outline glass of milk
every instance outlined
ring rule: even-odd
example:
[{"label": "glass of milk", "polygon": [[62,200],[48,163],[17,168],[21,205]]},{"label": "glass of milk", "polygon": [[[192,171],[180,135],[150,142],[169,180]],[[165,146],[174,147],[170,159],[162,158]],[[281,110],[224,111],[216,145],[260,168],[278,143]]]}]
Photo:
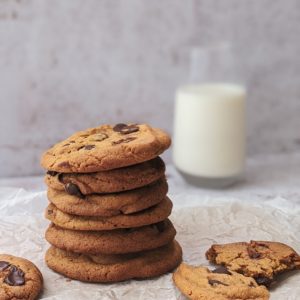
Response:
[{"label": "glass of milk", "polygon": [[191,66],[189,83],[178,88],[175,101],[174,137],[173,142],[173,158],[175,166],[187,181],[196,185],[211,188],[221,188],[229,186],[238,180],[244,172],[245,160],[245,104],[246,92],[245,88],[240,82],[233,60],[232,49],[227,44],[215,47],[207,48],[194,48],[191,53]]}]

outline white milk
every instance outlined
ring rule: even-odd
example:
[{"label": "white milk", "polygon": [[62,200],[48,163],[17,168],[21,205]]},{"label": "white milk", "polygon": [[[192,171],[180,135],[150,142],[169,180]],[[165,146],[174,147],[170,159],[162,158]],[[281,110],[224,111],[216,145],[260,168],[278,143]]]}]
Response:
[{"label": "white milk", "polygon": [[245,99],[246,93],[244,88],[238,85],[221,83],[214,83],[212,84],[190,85],[179,88],[176,95],[175,109],[174,148],[173,156],[176,167],[181,171],[186,174],[199,177],[210,178],[233,178],[240,175],[244,171],[245,153]]}]

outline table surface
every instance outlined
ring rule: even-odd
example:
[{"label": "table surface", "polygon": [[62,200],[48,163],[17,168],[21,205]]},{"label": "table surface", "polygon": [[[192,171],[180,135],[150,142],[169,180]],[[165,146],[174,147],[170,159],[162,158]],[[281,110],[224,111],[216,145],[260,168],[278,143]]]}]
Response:
[{"label": "table surface", "polygon": [[[248,159],[246,171],[243,179],[238,183],[226,189],[218,190],[205,189],[192,186],[186,183],[177,172],[173,165],[167,165],[167,176],[169,184],[169,194],[172,198],[175,207],[193,206],[204,197],[234,197],[242,201],[261,200],[266,200],[277,197],[282,197],[300,204],[300,153],[293,154],[273,155],[255,157]],[[42,175],[33,177],[7,178],[0,179],[0,187],[15,187],[22,188],[26,190],[46,190]],[[187,203],[180,200],[180,195],[183,193],[198,194]]]}]

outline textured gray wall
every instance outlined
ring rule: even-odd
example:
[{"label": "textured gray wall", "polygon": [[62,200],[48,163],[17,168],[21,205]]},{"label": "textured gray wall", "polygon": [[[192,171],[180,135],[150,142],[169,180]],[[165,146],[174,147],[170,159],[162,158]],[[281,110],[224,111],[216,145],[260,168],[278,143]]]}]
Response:
[{"label": "textured gray wall", "polygon": [[172,132],[174,90],[187,76],[186,48],[192,45],[228,40],[236,46],[236,58],[249,89],[248,110],[248,142],[249,156],[277,152],[300,151],[300,58],[300,1],[296,0],[185,0],[50,0],[0,0],[0,100],[1,104],[0,131],[0,176],[14,176],[40,173],[39,156],[45,148],[76,130],[106,122],[116,123],[121,121],[148,122]]}]

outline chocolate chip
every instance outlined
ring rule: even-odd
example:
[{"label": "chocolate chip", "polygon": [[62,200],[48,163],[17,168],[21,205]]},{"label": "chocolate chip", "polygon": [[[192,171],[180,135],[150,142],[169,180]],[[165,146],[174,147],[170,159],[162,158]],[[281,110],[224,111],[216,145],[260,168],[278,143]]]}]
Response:
[{"label": "chocolate chip", "polygon": [[79,188],[76,184],[70,183],[66,183],[65,185],[65,189],[68,194],[76,196],[82,199],[84,198],[84,196],[81,192]]},{"label": "chocolate chip", "polygon": [[104,140],[108,138],[108,135],[104,133],[97,133],[99,134],[95,134],[90,137],[89,140],[94,141],[95,141],[99,142]]},{"label": "chocolate chip", "polygon": [[269,286],[272,282],[272,280],[268,278],[263,276],[258,276],[260,277],[254,278],[257,283],[257,284],[262,285]]},{"label": "chocolate chip", "polygon": [[226,267],[222,266],[219,267],[212,271],[212,273],[216,273],[223,274],[232,275],[228,270]]},{"label": "chocolate chip", "polygon": [[25,284],[25,279],[24,277],[25,275],[23,271],[15,266],[11,266],[10,271],[10,272],[4,280],[5,283],[11,286],[20,286]]},{"label": "chocolate chip", "polygon": [[257,252],[256,249],[253,248],[249,246],[248,248],[247,246],[247,251],[250,258],[253,259],[257,259],[261,258],[261,253]]},{"label": "chocolate chip", "polygon": [[217,280],[209,279],[208,282],[211,286],[215,286],[219,285],[230,286],[227,284]]},{"label": "chocolate chip", "polygon": [[117,132],[121,133],[122,134],[128,134],[133,133],[139,131],[139,127],[136,125],[128,125],[122,123],[115,125],[113,128],[114,131]]},{"label": "chocolate chip", "polygon": [[139,128],[135,125],[131,125],[126,127],[122,129],[121,129],[120,133],[123,134],[128,134],[133,133],[139,131]]},{"label": "chocolate chip", "polygon": [[127,125],[123,123],[119,123],[117,124],[113,127],[113,131],[118,132],[122,131],[120,130],[122,129],[126,127],[127,127]]},{"label": "chocolate chip", "polygon": [[123,143],[128,143],[136,139],[135,137],[127,137],[129,138],[121,139],[117,141],[112,142],[112,145],[117,145]]},{"label": "chocolate chip", "polygon": [[281,259],[280,258],[280,263],[282,263],[288,266],[289,266],[295,263],[296,262],[300,261],[300,257],[297,254],[293,253],[288,256]]},{"label": "chocolate chip", "polygon": [[270,247],[266,244],[262,242],[252,241],[250,243],[252,247],[258,246],[266,248],[268,248]]},{"label": "chocolate chip", "polygon": [[292,262],[292,258],[290,256],[280,259],[280,263],[282,263],[286,265],[290,265]]},{"label": "chocolate chip", "polygon": [[11,264],[5,261],[0,261],[0,271],[5,271],[3,270],[7,269],[10,265]]},{"label": "chocolate chip", "polygon": [[48,170],[47,173],[47,175],[54,176],[56,176],[58,173],[59,172],[53,171]]},{"label": "chocolate chip", "polygon": [[96,147],[94,146],[96,145],[86,145],[85,147],[84,145],[84,150],[90,150]]}]

